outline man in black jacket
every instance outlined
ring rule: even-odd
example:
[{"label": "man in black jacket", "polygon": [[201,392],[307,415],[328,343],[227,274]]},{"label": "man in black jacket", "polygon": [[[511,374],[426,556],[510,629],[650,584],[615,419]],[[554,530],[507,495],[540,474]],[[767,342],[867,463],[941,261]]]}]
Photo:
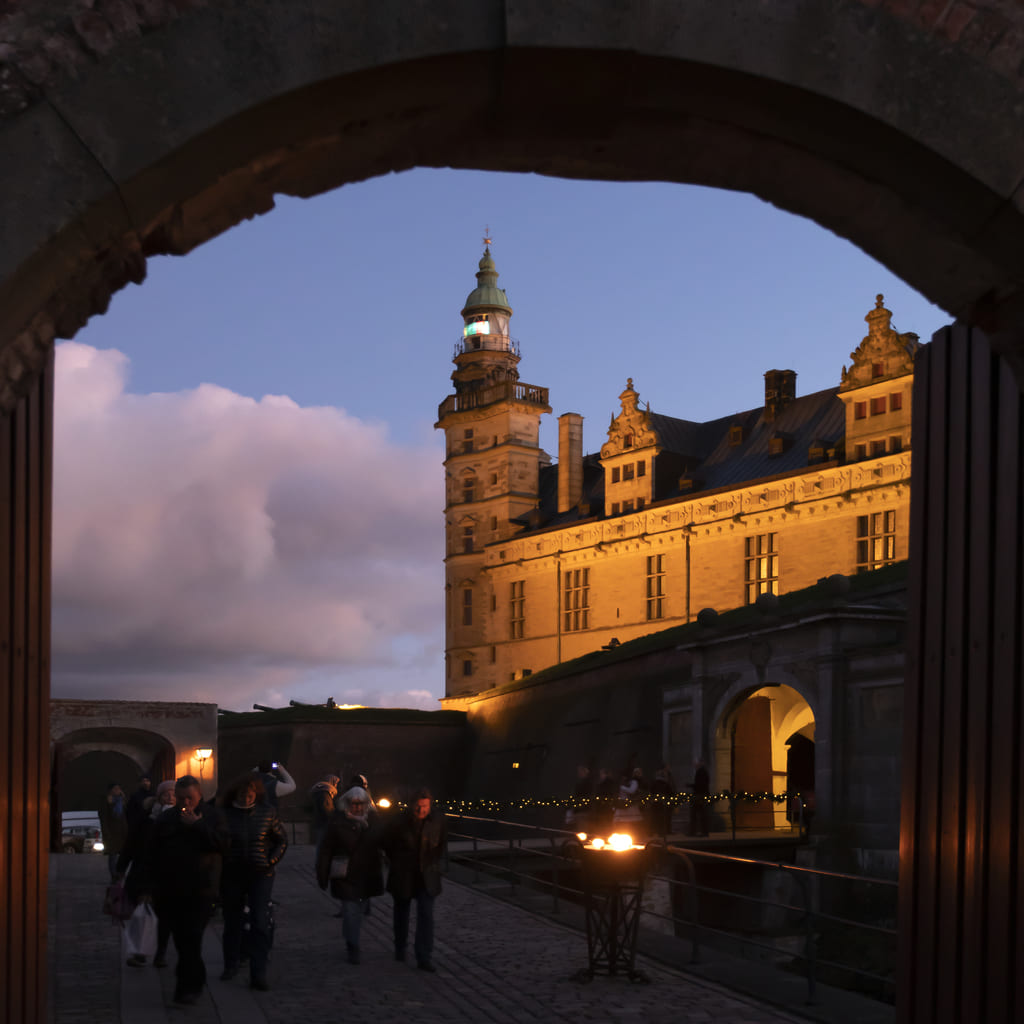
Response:
[{"label": "man in black jacket", "polygon": [[404,961],[409,929],[410,908],[413,898],[418,905],[414,949],[418,968],[433,973],[432,955],[434,931],[433,904],[441,889],[441,861],[446,839],[445,821],[442,814],[435,812],[431,793],[426,788],[414,792],[408,808],[385,830],[382,846],[389,859],[388,891],[392,894],[394,904],[393,917],[395,960]]},{"label": "man in black jacket", "polygon": [[228,848],[228,837],[222,813],[216,808],[202,802],[199,780],[188,774],[175,783],[175,806],[160,815],[152,830],[150,842],[153,887],[159,915],[167,917],[177,953],[175,1002],[190,1004],[198,1000],[206,981],[206,971],[201,954],[202,938],[218,894],[223,857]]}]

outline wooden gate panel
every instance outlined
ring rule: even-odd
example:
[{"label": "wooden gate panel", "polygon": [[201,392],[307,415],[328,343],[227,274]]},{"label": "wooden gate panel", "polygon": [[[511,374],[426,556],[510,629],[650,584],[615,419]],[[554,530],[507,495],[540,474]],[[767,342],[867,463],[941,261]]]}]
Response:
[{"label": "wooden gate panel", "polygon": [[46,947],[50,625],[50,567],[53,351],[41,375],[11,413],[0,416],[0,749],[0,952],[5,970],[0,982],[0,1023],[46,1019]]},{"label": "wooden gate panel", "polygon": [[1024,713],[1021,642],[1024,631],[1024,498],[1022,494],[1022,400],[1014,376],[979,333],[957,324],[938,333],[915,361],[911,559],[901,838],[899,1020],[911,1024],[983,1020],[990,1024],[1009,1024],[1024,1016],[1020,978],[1024,970],[1024,855],[1018,842],[1024,815]]}]

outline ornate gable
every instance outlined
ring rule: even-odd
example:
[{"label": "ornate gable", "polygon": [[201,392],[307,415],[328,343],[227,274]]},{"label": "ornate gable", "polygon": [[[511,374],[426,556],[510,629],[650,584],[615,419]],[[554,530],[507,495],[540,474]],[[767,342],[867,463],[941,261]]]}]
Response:
[{"label": "ornate gable", "polygon": [[620,414],[612,419],[608,431],[608,441],[601,447],[601,458],[606,459],[630,450],[648,447],[658,443],[657,435],[651,426],[649,409],[640,409],[638,403],[638,395],[633,386],[633,379],[628,377],[626,389],[620,394],[621,410]]},{"label": "ornate gable", "polygon": [[869,333],[851,355],[852,366],[842,368],[840,392],[867,385],[880,379],[888,379],[912,373],[914,358],[919,347],[918,336],[911,332],[900,334],[891,327],[892,313],[883,306],[884,296],[880,293],[876,298],[876,307],[864,317],[869,326]]}]

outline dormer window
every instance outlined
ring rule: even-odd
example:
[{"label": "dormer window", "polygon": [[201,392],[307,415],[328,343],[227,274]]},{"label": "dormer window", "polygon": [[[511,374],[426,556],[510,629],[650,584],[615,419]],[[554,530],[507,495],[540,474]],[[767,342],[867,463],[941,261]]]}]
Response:
[{"label": "dormer window", "polygon": [[624,448],[631,449],[634,445],[634,435],[630,434],[626,434],[624,438]]},{"label": "dormer window", "polygon": [[884,363],[872,363],[872,378],[878,378],[884,376]]},{"label": "dormer window", "polygon": [[730,427],[728,439],[729,445],[733,447],[739,446],[743,440],[743,430],[742,426],[738,424],[735,424]]}]

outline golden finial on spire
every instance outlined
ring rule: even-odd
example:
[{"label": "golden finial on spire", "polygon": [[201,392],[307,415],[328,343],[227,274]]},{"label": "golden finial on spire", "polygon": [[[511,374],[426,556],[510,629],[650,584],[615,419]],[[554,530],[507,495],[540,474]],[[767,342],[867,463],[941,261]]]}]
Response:
[{"label": "golden finial on spire", "polygon": [[489,247],[492,243],[492,239],[490,235],[489,225],[485,227],[485,234],[483,240],[485,247]]}]

